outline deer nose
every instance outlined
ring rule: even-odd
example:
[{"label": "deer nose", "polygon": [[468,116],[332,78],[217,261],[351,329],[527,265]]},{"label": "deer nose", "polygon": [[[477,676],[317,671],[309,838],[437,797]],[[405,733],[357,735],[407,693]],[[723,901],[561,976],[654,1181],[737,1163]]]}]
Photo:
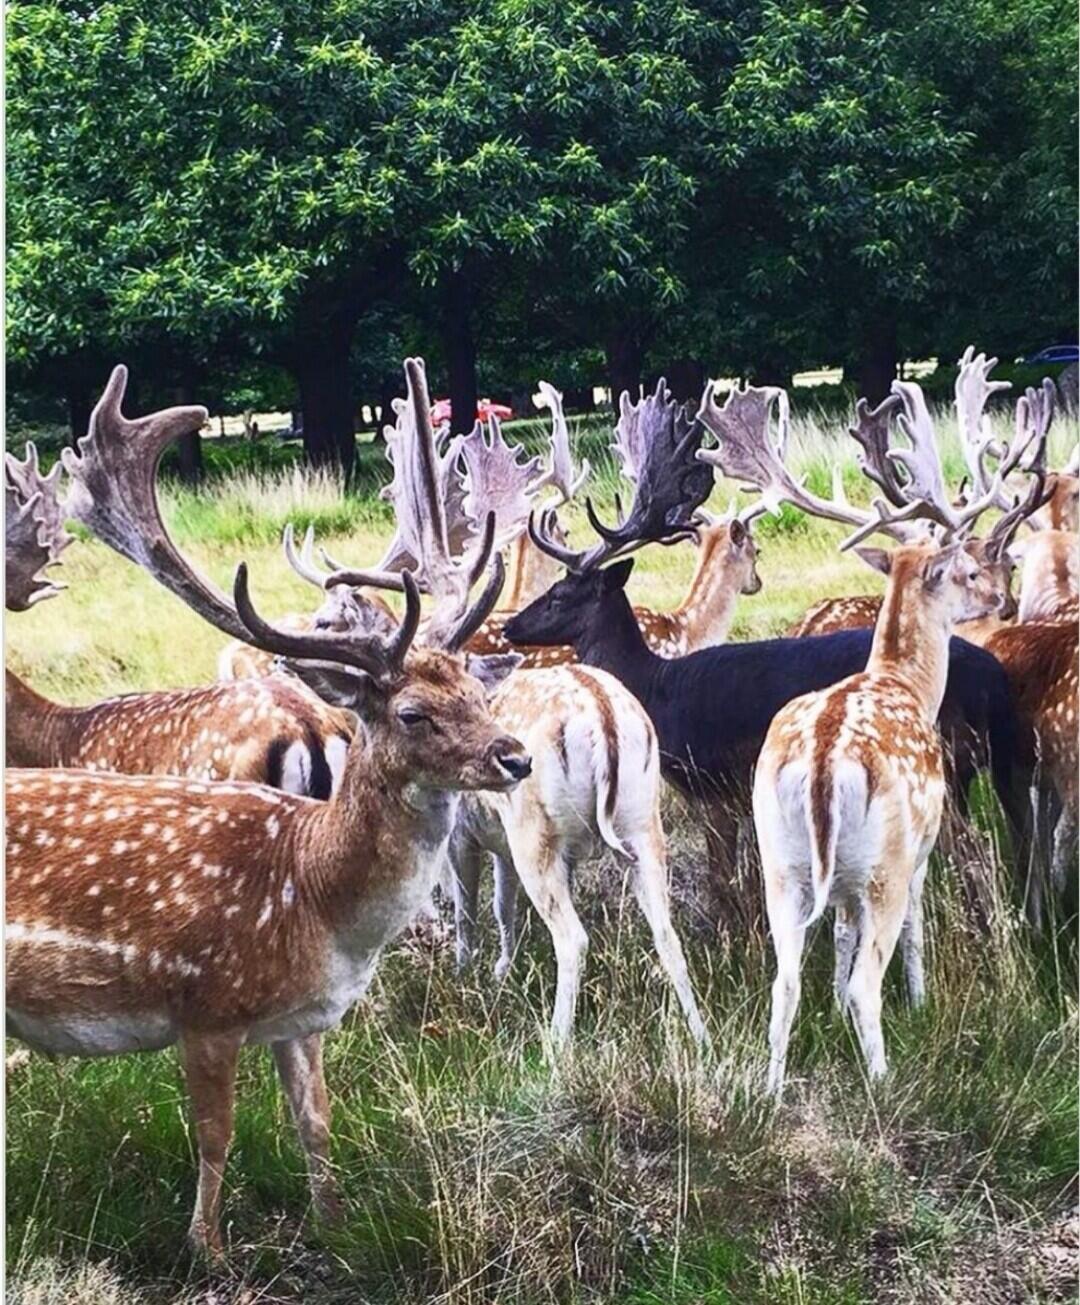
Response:
[{"label": "deer nose", "polygon": [[498,765],[515,781],[522,781],[531,774],[532,766],[531,758],[518,742],[507,737],[498,741],[494,749],[495,759]]},{"label": "deer nose", "polygon": [[1014,596],[1007,592],[999,596],[999,608],[1000,614],[1003,619],[1012,619],[1018,614],[1018,605]]}]

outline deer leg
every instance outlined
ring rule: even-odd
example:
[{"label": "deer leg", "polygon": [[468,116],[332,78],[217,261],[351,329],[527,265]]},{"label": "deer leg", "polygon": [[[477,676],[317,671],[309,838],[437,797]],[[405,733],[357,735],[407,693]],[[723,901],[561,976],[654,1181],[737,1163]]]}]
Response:
[{"label": "deer leg", "polygon": [[455,919],[456,963],[459,973],[467,969],[471,963],[474,952],[480,875],[484,852],[471,838],[454,836],[451,840],[449,854],[451,864]]},{"label": "deer leg", "polygon": [[739,818],[728,801],[720,799],[709,804],[705,813],[705,825],[708,889],[713,924],[718,927],[725,925],[732,926],[742,913],[736,883]]},{"label": "deer leg", "polygon": [[[769,1029],[770,1059],[766,1092],[778,1100],[782,1095],[786,1073],[786,1059],[792,1026],[800,998],[800,973],[805,931],[800,922],[802,894],[793,890],[793,883],[781,884],[778,876],[771,876],[766,868],[767,912],[777,968],[772,990],[772,1004]],[[765,862],[764,847],[761,853]],[[769,884],[775,878],[777,883]]]},{"label": "deer leg", "polygon": [[674,988],[694,1041],[700,1049],[708,1049],[711,1042],[692,988],[683,950],[670,916],[666,854],[662,833],[655,831],[641,840],[629,840],[629,848],[635,860],[634,891],[641,909],[650,927],[658,956]]},{"label": "deer leg", "polygon": [[516,943],[517,907],[519,880],[513,864],[506,858],[495,856],[494,861],[494,911],[498,926],[500,942],[500,953],[494,968],[494,977],[499,983],[505,978],[511,966]]},{"label": "deer leg", "polygon": [[841,1011],[846,1011],[848,998],[848,986],[859,933],[857,916],[851,907],[846,904],[841,904],[836,908],[834,922],[834,994],[836,1002]]},{"label": "deer leg", "polygon": [[564,849],[551,830],[518,828],[510,833],[511,854],[522,885],[532,904],[549,930],[555,951],[557,967],[556,993],[550,1033],[553,1050],[558,1051],[566,1045],[572,1033],[579,987],[588,945],[588,937],[573,904],[569,883],[569,869]]},{"label": "deer leg", "polygon": [[189,1231],[189,1241],[196,1252],[217,1259],[223,1254],[220,1232],[221,1190],[227,1153],[232,1135],[236,1067],[242,1036],[235,1034],[210,1034],[190,1032],[183,1036],[180,1047],[182,1063],[190,1097],[199,1155],[199,1173],[195,1207]]},{"label": "deer leg", "polygon": [[878,872],[877,877],[882,890],[878,897],[868,895],[863,912],[864,922],[848,988],[849,1002],[870,1079],[882,1077],[887,1068],[881,1024],[882,984],[885,971],[896,947],[907,909],[910,874],[900,874],[893,878],[891,868],[889,873]]},{"label": "deer leg", "polygon": [[1051,883],[1056,894],[1060,896],[1065,893],[1070,868],[1075,865],[1078,827],[1077,812],[1066,803],[1063,808],[1054,828],[1051,867]]},{"label": "deer leg", "polygon": [[272,1044],[274,1059],[306,1159],[312,1200],[319,1216],[328,1221],[337,1221],[342,1216],[342,1208],[329,1158],[330,1106],[324,1078],[321,1034],[315,1034]]},{"label": "deer leg", "polygon": [[920,1008],[925,1000],[923,890],[928,867],[928,858],[916,870],[910,885],[906,912],[901,931],[901,945],[909,999],[913,1008]]}]

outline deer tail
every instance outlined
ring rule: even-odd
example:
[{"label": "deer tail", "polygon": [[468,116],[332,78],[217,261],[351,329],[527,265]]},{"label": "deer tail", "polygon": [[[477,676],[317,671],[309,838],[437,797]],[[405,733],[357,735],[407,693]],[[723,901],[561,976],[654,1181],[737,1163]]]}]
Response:
[{"label": "deer tail", "polygon": [[812,758],[806,791],[806,813],[810,842],[811,887],[813,895],[813,906],[801,927],[805,928],[821,917],[827,906],[836,866],[836,853],[839,830],[839,801],[830,758],[826,755]]}]

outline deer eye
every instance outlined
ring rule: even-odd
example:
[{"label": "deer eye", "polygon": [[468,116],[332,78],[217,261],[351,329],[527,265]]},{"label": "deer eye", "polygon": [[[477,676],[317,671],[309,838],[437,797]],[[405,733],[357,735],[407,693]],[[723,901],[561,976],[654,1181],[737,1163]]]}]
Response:
[{"label": "deer eye", "polygon": [[430,717],[415,708],[407,707],[403,707],[397,713],[400,721],[407,727],[412,727],[424,723],[431,724]]}]

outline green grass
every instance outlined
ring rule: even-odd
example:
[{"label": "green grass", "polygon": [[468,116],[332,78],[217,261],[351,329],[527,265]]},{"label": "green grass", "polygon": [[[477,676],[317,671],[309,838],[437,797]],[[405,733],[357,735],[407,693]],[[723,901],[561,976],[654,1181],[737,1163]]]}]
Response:
[{"label": "green grass", "polygon": [[[532,920],[510,979],[493,985],[494,929],[486,928],[477,969],[460,981],[440,935],[409,938],[388,953],[367,999],[328,1041],[328,1078],[335,1106],[333,1154],[350,1207],[344,1227],[322,1232],[308,1221],[302,1161],[265,1052],[243,1056],[235,1143],[226,1184],[230,1273],[212,1285],[182,1250],[196,1180],[179,1070],[173,1053],[80,1063],[33,1059],[7,1077],[7,1253],[10,1299],[34,1303],[289,1301],[589,1302],[844,1305],[884,1301],[1029,1301],[1074,1298],[1076,1261],[1065,1220],[1076,1198],[1076,975],[1068,933],[1035,945],[1020,923],[1009,866],[996,855],[992,813],[981,800],[975,832],[935,857],[928,893],[930,1005],[917,1015],[907,1009],[896,974],[886,987],[886,1035],[893,1070],[871,1093],[850,1030],[831,1008],[829,931],[819,928],[809,950],[785,1106],[774,1112],[762,1102],[771,959],[766,939],[703,933],[693,902],[701,886],[702,842],[684,803],[666,802],[679,927],[718,1052],[713,1063],[697,1065],[635,910],[606,860],[581,871],[577,896],[592,940],[574,1054],[555,1072],[543,1060],[541,1042],[553,995],[554,963],[545,930]],[[65,554],[67,594],[7,623],[10,663],[57,699],[82,702],[123,690],[208,681],[222,641],[135,569],[82,540]],[[332,553],[370,562],[390,530],[384,508],[289,471],[221,478],[202,498],[170,489],[166,510],[185,549],[222,584],[240,556],[250,560],[258,602],[270,613],[310,608],[314,593],[287,570],[277,540],[284,521],[313,522]],[[787,515],[761,525],[763,593],[740,604],[737,637],[776,633],[820,595],[875,590],[875,576],[835,550],[840,530]],[[633,598],[664,605],[676,600],[694,565],[691,549],[647,551],[633,577]],[[825,490],[839,456],[853,497],[858,479],[841,437],[804,427],[794,432],[796,464]],[[600,499],[609,503],[613,477],[603,463]]]}]

